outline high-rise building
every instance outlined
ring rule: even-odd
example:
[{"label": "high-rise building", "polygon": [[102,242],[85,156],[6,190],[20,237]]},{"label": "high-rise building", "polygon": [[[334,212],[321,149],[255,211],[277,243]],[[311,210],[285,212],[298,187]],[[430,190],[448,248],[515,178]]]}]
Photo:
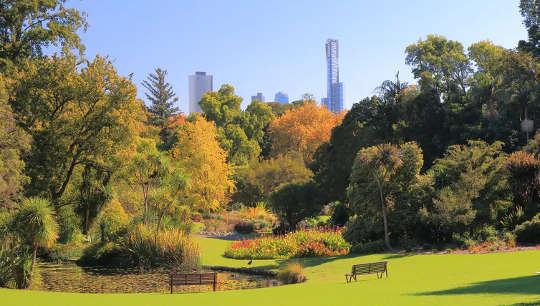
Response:
[{"label": "high-rise building", "polygon": [[289,103],[289,99],[288,94],[282,91],[281,91],[275,94],[275,101],[280,103],[281,104],[285,104]]},{"label": "high-rise building", "polygon": [[203,113],[199,103],[203,95],[207,92],[213,90],[213,79],[212,75],[207,75],[206,72],[195,72],[195,74],[189,76],[189,112],[192,113],[196,112]]},{"label": "high-rise building", "polygon": [[325,45],[326,47],[327,75],[327,97],[322,100],[323,104],[332,112],[337,113],[343,111],[343,83],[339,79],[339,66],[338,62],[339,54],[339,49],[338,40],[332,39],[328,39]]},{"label": "high-rise building", "polygon": [[260,102],[265,102],[265,98],[263,94],[259,92],[258,91],[257,95],[253,96],[251,96],[251,101],[256,100],[258,100]]}]

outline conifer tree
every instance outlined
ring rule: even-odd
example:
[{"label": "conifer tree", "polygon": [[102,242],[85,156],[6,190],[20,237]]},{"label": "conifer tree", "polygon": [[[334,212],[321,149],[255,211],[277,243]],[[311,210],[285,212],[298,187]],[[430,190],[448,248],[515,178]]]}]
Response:
[{"label": "conifer tree", "polygon": [[150,121],[151,124],[161,129],[160,136],[164,142],[168,134],[167,128],[169,119],[180,111],[178,108],[173,106],[178,100],[178,98],[170,85],[166,80],[167,71],[157,67],[153,73],[148,74],[147,79],[141,84],[149,91],[145,94],[147,99],[151,104],[149,111],[151,116]]}]

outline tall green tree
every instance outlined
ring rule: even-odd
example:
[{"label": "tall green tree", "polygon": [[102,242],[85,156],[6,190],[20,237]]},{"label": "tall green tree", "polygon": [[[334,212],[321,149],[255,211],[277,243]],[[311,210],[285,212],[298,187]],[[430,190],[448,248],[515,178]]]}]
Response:
[{"label": "tall green tree", "polygon": [[354,211],[361,211],[370,210],[382,217],[384,233],[384,240],[388,249],[391,249],[389,224],[388,217],[389,212],[394,208],[395,203],[400,201],[400,193],[408,191],[408,186],[414,184],[417,179],[423,162],[422,157],[421,150],[416,143],[406,143],[400,146],[393,145],[387,143],[362,149],[358,153],[353,166],[350,183],[347,194]]},{"label": "tall green tree", "polygon": [[520,12],[523,18],[523,23],[527,29],[528,35],[528,41],[520,40],[518,44],[518,49],[522,51],[527,52],[536,57],[540,56],[540,1],[536,0],[520,0],[519,9],[520,7]]},{"label": "tall green tree", "polygon": [[205,94],[199,103],[203,112],[203,116],[206,120],[213,121],[217,127],[221,146],[228,154],[227,161],[235,165],[246,165],[252,160],[258,157],[261,151],[259,142],[262,142],[262,130],[265,126],[265,122],[272,116],[270,110],[263,104],[252,103],[250,109],[244,114],[240,108],[242,98],[236,95],[232,86],[225,84],[216,92],[212,91]]},{"label": "tall green tree", "polygon": [[150,118],[150,123],[160,129],[160,136],[163,143],[166,143],[171,135],[171,132],[169,128],[169,123],[172,117],[178,114],[179,108],[173,105],[179,100],[170,83],[166,81],[167,72],[168,71],[157,67],[153,73],[148,74],[147,79],[143,81],[142,85],[149,91],[145,94],[147,99],[151,104],[149,107]]},{"label": "tall green tree", "polygon": [[81,65],[75,56],[45,58],[25,62],[17,75],[17,81],[12,85],[11,106],[17,117],[19,125],[33,138],[32,150],[25,157],[25,173],[32,179],[25,191],[28,196],[41,196],[51,199],[55,206],[60,205],[60,200],[69,184],[75,171],[87,165],[104,165],[108,157],[112,156],[117,150],[129,144],[137,134],[143,121],[143,110],[140,101],[136,100],[136,89],[130,79],[119,76],[109,60],[98,56],[92,61],[84,61]]},{"label": "tall green tree", "polygon": [[82,29],[86,31],[87,26],[85,13],[72,8],[64,7],[65,0],[7,0],[0,3],[0,70],[11,64],[17,64],[23,59],[42,56],[44,48],[51,46],[60,46],[67,50],[75,48],[83,52],[84,48],[77,32]]},{"label": "tall green tree", "polygon": [[20,198],[22,186],[27,182],[27,178],[24,174],[24,163],[20,155],[30,149],[30,138],[28,134],[18,126],[15,116],[8,102],[8,97],[6,87],[6,79],[0,73],[0,208],[14,208],[17,202]]}]

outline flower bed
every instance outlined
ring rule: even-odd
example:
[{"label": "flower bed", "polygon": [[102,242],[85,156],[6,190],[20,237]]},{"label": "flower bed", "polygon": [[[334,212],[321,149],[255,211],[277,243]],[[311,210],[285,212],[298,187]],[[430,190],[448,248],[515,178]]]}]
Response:
[{"label": "flower bed", "polygon": [[349,253],[350,248],[350,244],[343,239],[340,228],[334,229],[319,227],[321,228],[293,232],[277,237],[265,237],[254,239],[238,241],[231,244],[226,250],[224,255],[229,258],[242,259],[282,259],[298,257],[311,257],[328,256],[345,255]]}]

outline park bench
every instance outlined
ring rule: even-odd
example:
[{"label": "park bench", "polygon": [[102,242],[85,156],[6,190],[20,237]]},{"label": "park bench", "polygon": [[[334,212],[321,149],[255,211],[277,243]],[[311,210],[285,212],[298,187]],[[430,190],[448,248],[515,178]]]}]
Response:
[{"label": "park bench", "polygon": [[217,272],[189,273],[176,273],[174,272],[170,274],[170,281],[171,293],[172,295],[174,286],[187,285],[213,285],[213,291],[216,291],[217,279]]},{"label": "park bench", "polygon": [[386,274],[386,278],[388,277],[387,266],[387,261],[379,262],[353,265],[351,273],[345,275],[347,283],[351,282],[353,278],[356,282],[356,275],[372,274],[376,273],[378,278],[382,278],[383,274]]}]

